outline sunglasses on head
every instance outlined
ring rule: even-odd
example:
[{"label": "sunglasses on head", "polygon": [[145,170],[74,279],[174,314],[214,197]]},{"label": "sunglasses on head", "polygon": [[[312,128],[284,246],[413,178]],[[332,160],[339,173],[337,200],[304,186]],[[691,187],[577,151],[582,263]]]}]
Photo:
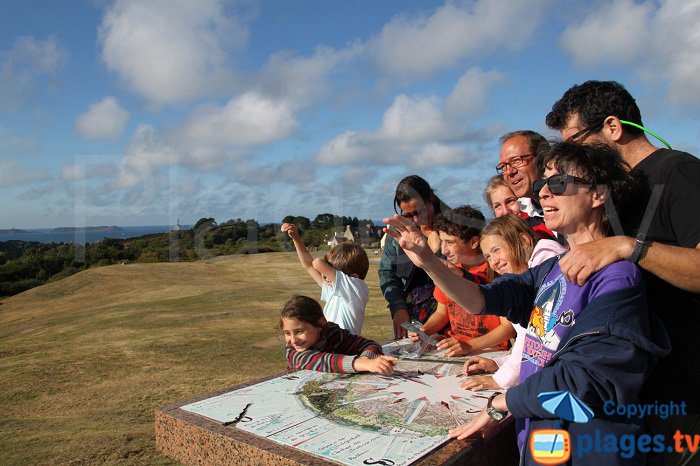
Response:
[{"label": "sunglasses on head", "polygon": [[533,181],[533,189],[535,196],[538,196],[542,188],[547,185],[550,192],[555,195],[560,195],[565,192],[569,183],[577,182],[591,186],[593,186],[592,182],[576,176],[564,174],[551,175],[549,178],[543,178]]}]

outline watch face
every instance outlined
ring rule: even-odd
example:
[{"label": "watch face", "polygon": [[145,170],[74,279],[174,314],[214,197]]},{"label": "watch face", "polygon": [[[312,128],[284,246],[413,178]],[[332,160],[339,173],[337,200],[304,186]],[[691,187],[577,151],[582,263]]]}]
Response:
[{"label": "watch face", "polygon": [[491,408],[488,413],[490,418],[494,420],[499,421],[503,419],[505,417],[503,412],[497,410],[493,408]]}]

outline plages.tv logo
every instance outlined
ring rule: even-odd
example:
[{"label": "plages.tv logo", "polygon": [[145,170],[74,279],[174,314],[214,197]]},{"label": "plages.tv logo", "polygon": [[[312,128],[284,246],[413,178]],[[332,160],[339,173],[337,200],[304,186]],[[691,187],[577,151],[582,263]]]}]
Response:
[{"label": "plages.tv logo", "polygon": [[[565,463],[571,458],[571,439],[568,431],[561,429],[538,429],[531,432],[529,442],[530,452],[534,461],[540,464],[549,465]],[[573,422],[588,422],[593,416],[593,411],[582,401],[568,391],[557,391],[553,392],[543,392],[538,395],[538,400],[544,409],[562,419]]]},{"label": "plages.tv logo", "polygon": [[530,439],[530,449],[532,457],[536,462],[545,465],[549,465],[565,463],[570,459],[571,453],[571,443],[569,434],[567,431],[559,429],[539,429],[532,432]]}]

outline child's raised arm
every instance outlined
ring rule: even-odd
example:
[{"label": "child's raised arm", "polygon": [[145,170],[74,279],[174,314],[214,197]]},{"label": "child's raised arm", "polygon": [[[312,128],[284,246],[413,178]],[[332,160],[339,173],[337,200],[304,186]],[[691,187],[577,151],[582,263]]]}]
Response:
[{"label": "child's raised arm", "polygon": [[312,263],[313,268],[324,277],[331,283],[335,283],[336,279],[336,269],[323,258],[315,258]]},{"label": "child's raised arm", "polygon": [[319,286],[323,286],[323,280],[320,273],[313,267],[313,258],[301,240],[297,227],[293,224],[289,223],[283,223],[281,227],[281,231],[286,232],[293,242],[299,259],[303,267]]}]

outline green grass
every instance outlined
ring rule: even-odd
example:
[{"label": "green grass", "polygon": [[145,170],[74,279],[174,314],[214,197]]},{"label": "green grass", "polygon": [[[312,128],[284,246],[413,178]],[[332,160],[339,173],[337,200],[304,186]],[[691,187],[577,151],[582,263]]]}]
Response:
[{"label": "green grass", "polygon": [[[119,265],[91,269],[0,301],[0,465],[50,464],[170,464],[174,463],[155,450],[153,415],[154,409],[286,370],[282,336],[276,329],[280,307],[291,294],[298,293],[318,298],[321,292],[301,268],[293,252],[215,258],[194,263],[166,263]],[[390,319],[379,290],[376,270],[379,259],[371,257],[367,282],[371,291],[363,335],[383,342],[391,337]]]}]

